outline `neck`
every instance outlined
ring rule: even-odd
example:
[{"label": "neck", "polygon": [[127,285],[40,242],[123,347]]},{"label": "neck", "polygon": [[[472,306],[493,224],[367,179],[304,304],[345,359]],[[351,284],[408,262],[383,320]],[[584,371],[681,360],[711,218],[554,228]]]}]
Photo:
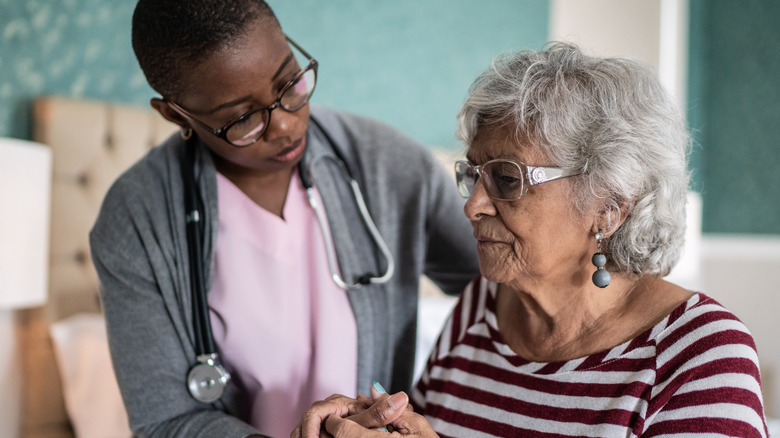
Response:
[{"label": "neck", "polygon": [[499,329],[510,348],[526,359],[542,362],[549,362],[572,359],[602,351],[636,335],[631,326],[634,321],[632,309],[646,289],[643,281],[613,274],[612,284],[603,289],[590,284],[585,284],[578,287],[525,290],[506,285],[500,285],[497,298],[497,314]]},{"label": "neck", "polygon": [[256,204],[266,210],[283,219],[283,212],[291,179],[296,167],[267,172],[262,172],[237,166],[213,154],[217,172],[224,176],[234,184]]}]

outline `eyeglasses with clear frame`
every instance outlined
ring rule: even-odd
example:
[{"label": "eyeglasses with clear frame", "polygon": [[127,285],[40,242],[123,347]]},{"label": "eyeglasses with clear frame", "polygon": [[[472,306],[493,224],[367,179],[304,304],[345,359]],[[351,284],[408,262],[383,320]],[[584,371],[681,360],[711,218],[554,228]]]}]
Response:
[{"label": "eyeglasses with clear frame", "polygon": [[529,166],[523,163],[505,159],[495,159],[480,165],[475,165],[463,160],[455,162],[456,180],[459,192],[464,198],[468,198],[474,190],[477,180],[481,180],[489,197],[496,200],[505,201],[516,201],[526,194],[530,186],[581,174],[574,171],[570,171],[559,167],[541,166]]},{"label": "eyeglasses with clear frame", "polygon": [[285,35],[286,40],[302,54],[308,61],[308,65],[297,73],[285,85],[278,94],[277,99],[269,106],[252,110],[230,121],[219,129],[214,129],[205,123],[199,120],[186,110],[171,100],[165,99],[166,103],[179,114],[192,120],[200,125],[216,137],[225,141],[235,147],[241,148],[246,147],[254,143],[264,135],[270,123],[271,113],[274,109],[278,108],[291,113],[299,110],[307,104],[315,88],[317,74],[318,62],[296,43]]}]

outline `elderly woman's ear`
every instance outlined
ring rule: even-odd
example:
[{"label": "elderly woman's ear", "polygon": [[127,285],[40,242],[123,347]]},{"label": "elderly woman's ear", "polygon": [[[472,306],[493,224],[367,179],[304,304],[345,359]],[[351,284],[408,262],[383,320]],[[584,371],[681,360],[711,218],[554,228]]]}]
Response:
[{"label": "elderly woman's ear", "polygon": [[594,218],[592,229],[593,233],[601,232],[606,237],[610,236],[617,231],[627,218],[630,212],[630,205],[628,200],[622,199],[608,199],[601,207]]}]

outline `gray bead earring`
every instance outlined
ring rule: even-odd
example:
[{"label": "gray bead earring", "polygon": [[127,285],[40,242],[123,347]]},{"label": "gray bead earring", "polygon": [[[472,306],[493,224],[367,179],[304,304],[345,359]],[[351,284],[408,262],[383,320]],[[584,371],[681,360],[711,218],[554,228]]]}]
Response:
[{"label": "gray bead earring", "polygon": [[604,237],[600,231],[595,234],[595,238],[597,242],[597,252],[593,255],[592,260],[593,265],[597,267],[597,269],[592,276],[592,280],[595,285],[600,288],[604,288],[610,284],[611,278],[609,272],[604,269],[607,260],[605,255],[601,251],[601,242]]}]

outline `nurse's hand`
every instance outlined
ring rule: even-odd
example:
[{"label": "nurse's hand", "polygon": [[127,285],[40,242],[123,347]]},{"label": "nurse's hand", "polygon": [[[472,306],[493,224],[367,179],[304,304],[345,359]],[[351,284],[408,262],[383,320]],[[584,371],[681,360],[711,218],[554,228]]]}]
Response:
[{"label": "nurse's hand", "polygon": [[[290,438],[305,438],[332,437],[324,428],[324,423],[327,418],[349,418],[352,423],[359,425],[364,425],[371,428],[383,426],[398,418],[407,408],[412,410],[408,403],[408,396],[402,392],[391,395],[377,393],[373,387],[371,391],[373,399],[361,394],[355,399],[341,395],[333,395],[322,401],[316,402],[306,411],[302,414],[301,419],[296,427],[290,434]],[[387,432],[382,431],[385,438],[387,438]]]},{"label": "nurse's hand", "polygon": [[359,395],[357,399],[338,394],[334,394],[324,400],[313,403],[310,408],[302,414],[298,424],[290,434],[290,438],[316,438],[321,436],[320,431],[324,431],[324,421],[331,415],[344,417],[357,414],[363,411],[369,407],[371,403],[370,399],[363,395]]},{"label": "nurse's hand", "polygon": [[383,416],[382,409],[386,409],[381,402],[377,402],[362,414],[366,414],[375,409],[380,411],[367,418],[373,418],[373,421],[357,422],[353,421],[353,417],[343,418],[336,416],[329,416],[324,424],[327,433],[335,438],[391,438],[400,436],[422,438],[433,438],[438,436],[424,416],[415,413],[410,409],[405,409],[401,416],[389,423],[387,428],[393,431],[389,434],[384,431],[380,431],[374,428],[386,420],[376,420],[376,418]]}]

